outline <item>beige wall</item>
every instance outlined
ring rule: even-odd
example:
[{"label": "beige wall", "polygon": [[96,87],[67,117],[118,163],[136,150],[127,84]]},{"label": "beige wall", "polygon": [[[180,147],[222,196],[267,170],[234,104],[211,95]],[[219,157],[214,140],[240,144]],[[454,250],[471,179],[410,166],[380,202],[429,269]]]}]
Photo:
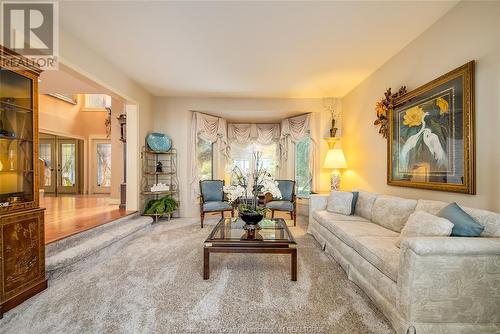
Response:
[{"label": "beige wall", "polygon": [[73,105],[48,95],[39,95],[39,126],[40,132],[46,132],[71,137],[77,137],[80,139],[88,139],[90,135],[106,136],[106,131],[104,123],[106,118],[106,112],[82,112],[84,96],[79,94],[77,105]]},{"label": "beige wall", "polygon": [[178,172],[180,188],[181,216],[195,216],[199,214],[199,209],[196,203],[189,200],[189,190],[191,186],[188,182],[188,160],[190,152],[189,139],[192,110],[215,114],[233,120],[243,120],[247,122],[258,122],[271,116],[279,119],[296,114],[311,112],[316,113],[315,117],[316,121],[314,125],[317,136],[316,140],[322,152],[318,152],[318,173],[320,173],[320,190],[329,190],[329,172],[320,168],[327,150],[327,145],[321,138],[327,135],[330,124],[330,115],[324,113],[323,103],[321,99],[257,99],[219,98],[180,98],[158,97],[154,99],[155,121],[155,131],[164,132],[172,138],[174,147],[178,150]]},{"label": "beige wall", "polygon": [[81,112],[84,105],[84,95],[77,95],[77,104],[73,105],[51,96],[39,94],[39,132],[66,137],[79,139],[83,141],[82,154],[83,160],[80,165],[84,169],[78,174],[83,178],[80,190],[85,194],[91,193],[90,185],[92,177],[91,171],[92,165],[90,158],[90,152],[91,138],[105,139],[106,135],[104,122],[106,117],[106,112]]},{"label": "beige wall", "polygon": [[144,88],[129,78],[111,62],[103,58],[95,51],[83,43],[61,26],[59,38],[60,42],[60,62],[66,67],[78,74],[103,88],[111,95],[123,99],[127,113],[127,198],[127,210],[138,210],[140,202],[140,189],[141,173],[140,146],[143,145],[145,136],[153,129],[152,97]]},{"label": "beige wall", "polygon": [[[500,211],[500,115],[500,2],[461,2],[441,19],[342,99],[344,115],[344,132],[343,145],[349,169],[344,175],[343,188],[348,189],[356,187],[372,191],[411,198],[423,198],[458,202],[466,205]],[[476,76],[477,192],[475,196],[443,192],[388,186],[386,182],[386,141],[378,133],[373,124],[375,117],[374,107],[376,101],[382,97],[386,88],[398,89],[402,84],[411,90],[473,59],[476,60]]]},{"label": "beige wall", "polygon": [[[106,133],[105,120],[107,116],[107,112],[94,112],[82,111],[84,103],[84,94],[79,94],[77,100],[77,104],[73,105],[51,96],[41,94],[39,97],[39,132],[67,137],[81,139],[84,143],[84,160],[83,164],[85,171],[81,174],[84,176],[83,193],[91,193],[90,183],[93,178],[92,173],[92,139],[106,139]],[[117,99],[112,99],[112,115],[111,119],[112,123],[111,139],[112,149],[112,176],[110,192],[110,198],[113,203],[119,204],[120,192],[120,186],[123,176],[123,155],[122,144],[119,140],[120,134],[120,129],[116,117],[124,111],[123,103]]]}]

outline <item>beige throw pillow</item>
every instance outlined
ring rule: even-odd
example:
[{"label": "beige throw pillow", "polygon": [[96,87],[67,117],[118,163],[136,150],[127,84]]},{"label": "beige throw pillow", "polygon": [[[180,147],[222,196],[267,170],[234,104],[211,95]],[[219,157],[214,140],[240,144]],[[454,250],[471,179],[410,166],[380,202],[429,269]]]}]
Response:
[{"label": "beige throw pillow", "polygon": [[353,197],[353,193],[351,192],[336,191],[332,191],[328,199],[327,204],[327,211],[344,215],[351,215]]},{"label": "beige throw pillow", "polygon": [[412,237],[437,236],[450,236],[454,225],[448,220],[444,218],[441,218],[423,211],[416,211],[410,215],[404,227],[401,231],[401,233],[396,245],[399,249],[402,239]]}]

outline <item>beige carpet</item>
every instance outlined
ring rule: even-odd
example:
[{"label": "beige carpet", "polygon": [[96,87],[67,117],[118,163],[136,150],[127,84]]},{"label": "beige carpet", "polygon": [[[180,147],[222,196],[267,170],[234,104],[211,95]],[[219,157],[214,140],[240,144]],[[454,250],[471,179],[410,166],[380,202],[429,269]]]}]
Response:
[{"label": "beige carpet", "polygon": [[314,239],[305,233],[305,223],[299,218],[299,226],[291,229],[298,243],[298,282],[290,281],[290,259],[288,255],[211,254],[211,280],[202,280],[202,249],[203,241],[214,225],[209,225],[202,230],[195,220],[179,219],[157,225],[119,249],[111,249],[98,258],[78,263],[65,273],[50,281],[47,290],[5,314],[0,323],[0,333],[259,333],[395,333],[387,321],[358,287],[348,280],[342,269],[323,253]]}]

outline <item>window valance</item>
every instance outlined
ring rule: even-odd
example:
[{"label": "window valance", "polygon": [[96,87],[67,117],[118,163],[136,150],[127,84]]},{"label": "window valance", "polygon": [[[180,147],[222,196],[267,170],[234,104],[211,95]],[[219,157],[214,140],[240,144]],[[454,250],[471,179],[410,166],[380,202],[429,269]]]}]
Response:
[{"label": "window valance", "polygon": [[228,123],[228,136],[229,142],[236,142],[239,144],[244,144],[249,143],[256,142],[260,144],[266,145],[270,144],[274,142],[278,142],[280,137],[280,124],[242,124]]}]

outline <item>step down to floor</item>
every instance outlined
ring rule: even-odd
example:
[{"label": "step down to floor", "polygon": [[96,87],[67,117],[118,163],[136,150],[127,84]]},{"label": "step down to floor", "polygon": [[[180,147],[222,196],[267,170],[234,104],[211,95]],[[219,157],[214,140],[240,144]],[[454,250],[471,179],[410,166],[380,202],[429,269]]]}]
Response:
[{"label": "step down to floor", "polygon": [[151,226],[152,220],[150,217],[146,217],[134,214],[94,228],[89,230],[47,245],[46,248],[46,270],[49,276],[58,270],[67,267],[96,253],[147,228]]}]

